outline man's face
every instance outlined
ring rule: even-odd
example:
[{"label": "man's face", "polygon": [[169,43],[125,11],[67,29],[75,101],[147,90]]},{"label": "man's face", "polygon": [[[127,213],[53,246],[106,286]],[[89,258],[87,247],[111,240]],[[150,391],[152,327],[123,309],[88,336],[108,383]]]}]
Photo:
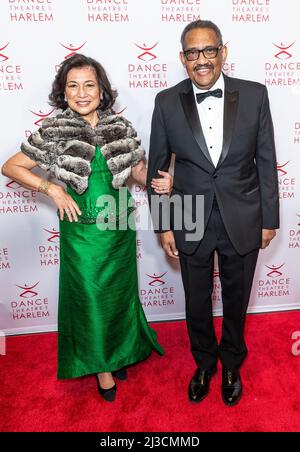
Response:
[{"label": "man's face", "polygon": [[[196,50],[202,50],[208,48],[208,54],[205,58],[204,53],[200,53],[198,58],[193,61],[188,61],[183,51],[180,54],[180,58],[187,71],[189,77],[194,84],[200,89],[207,90],[211,88],[218,79],[221,73],[224,62],[225,63],[227,55],[227,48],[220,45],[216,34],[213,30],[206,28],[203,29],[200,28],[189,31],[185,36],[184,51],[195,49]],[[219,48],[217,55],[211,59],[210,57],[215,54],[212,49]],[[192,52],[191,57],[197,56],[197,52]]]}]

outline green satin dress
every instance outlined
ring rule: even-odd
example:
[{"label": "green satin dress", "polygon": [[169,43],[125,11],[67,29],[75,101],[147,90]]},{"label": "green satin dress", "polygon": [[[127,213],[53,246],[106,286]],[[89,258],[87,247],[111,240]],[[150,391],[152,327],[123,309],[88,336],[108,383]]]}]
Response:
[{"label": "green satin dress", "polygon": [[[112,187],[112,176],[100,149],[96,147],[95,155],[91,163],[91,172],[87,189],[82,195],[78,195],[68,186],[67,191],[77,203],[82,213],[78,223],[68,221],[66,217],[60,224],[60,267],[58,321],[58,379],[79,377],[89,374],[114,371],[144,359],[154,350],[163,355],[163,350],[156,340],[156,332],[149,327],[139,299],[136,257],[136,233],[133,229],[121,230],[100,230],[95,222],[95,215],[103,212],[96,205],[97,198],[101,195],[112,195],[118,204],[119,191]],[[128,198],[132,195],[127,190]]]}]

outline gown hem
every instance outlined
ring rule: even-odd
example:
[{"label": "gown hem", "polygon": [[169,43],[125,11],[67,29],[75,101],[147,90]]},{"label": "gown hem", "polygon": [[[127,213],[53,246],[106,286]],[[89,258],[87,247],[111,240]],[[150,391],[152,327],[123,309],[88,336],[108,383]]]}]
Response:
[{"label": "gown hem", "polygon": [[89,370],[77,372],[72,372],[72,374],[68,374],[60,372],[56,377],[60,380],[78,378],[99,373],[106,372],[114,372],[123,368],[124,367],[134,364],[147,359],[152,353],[154,351],[161,356],[165,355],[164,354],[164,350],[160,346],[160,348],[152,349],[145,354],[143,354],[139,357],[132,358],[128,358],[125,360],[119,361],[119,363],[114,366],[109,368],[110,369],[103,368],[100,370],[98,366],[93,370]]}]

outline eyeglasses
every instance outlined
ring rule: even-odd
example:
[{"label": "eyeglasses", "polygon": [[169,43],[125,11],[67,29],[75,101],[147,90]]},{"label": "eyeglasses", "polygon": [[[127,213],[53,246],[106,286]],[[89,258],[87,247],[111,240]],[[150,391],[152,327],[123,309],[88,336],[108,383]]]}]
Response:
[{"label": "eyeglasses", "polygon": [[209,46],[201,50],[199,49],[193,48],[185,50],[183,52],[187,61],[195,61],[199,58],[201,53],[203,54],[206,59],[211,59],[216,58],[217,54],[218,56],[219,50],[224,46],[220,45],[219,47],[215,47]]}]

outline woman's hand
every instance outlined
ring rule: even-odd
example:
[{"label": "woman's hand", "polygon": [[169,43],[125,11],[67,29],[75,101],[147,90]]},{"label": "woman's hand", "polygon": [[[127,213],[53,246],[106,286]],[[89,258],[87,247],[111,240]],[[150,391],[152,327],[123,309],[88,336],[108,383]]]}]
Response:
[{"label": "woman's hand", "polygon": [[173,177],[167,172],[162,171],[158,170],[159,175],[163,176],[160,178],[153,178],[151,182],[151,186],[157,194],[168,194],[171,192],[173,185]]},{"label": "woman's hand", "polygon": [[[158,174],[163,177],[157,178],[153,178],[151,182],[151,186],[157,194],[168,194],[171,192],[173,185],[173,177],[167,172],[162,171],[158,170]],[[135,180],[142,185],[146,185],[147,174],[147,170],[144,161],[140,161],[139,163],[132,168],[132,175]]]},{"label": "woman's hand", "polygon": [[66,213],[70,222],[76,221],[77,223],[78,219],[77,214],[80,216],[81,212],[76,202],[72,198],[65,190],[62,186],[52,183],[48,190],[48,195],[54,202],[58,208],[59,212],[60,220],[63,220],[65,212]]}]

